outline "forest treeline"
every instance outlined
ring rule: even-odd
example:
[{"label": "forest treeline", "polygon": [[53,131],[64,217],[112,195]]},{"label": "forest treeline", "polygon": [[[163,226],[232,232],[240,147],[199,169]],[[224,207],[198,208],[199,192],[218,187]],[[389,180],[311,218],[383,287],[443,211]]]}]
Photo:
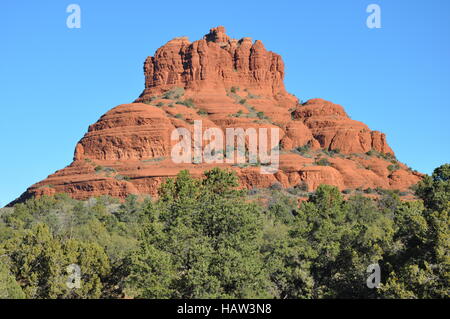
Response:
[{"label": "forest treeline", "polygon": [[[237,189],[237,178],[232,172],[216,169],[206,172],[203,180],[193,179],[186,170],[162,185],[157,200],[140,200],[130,195],[125,202],[106,196],[83,201],[75,200],[64,194],[36,199],[0,210],[0,298],[450,298],[450,235],[449,231],[450,191],[450,163],[441,166],[415,186],[416,201],[401,201],[397,193],[388,190],[375,199],[357,195],[346,199],[336,187],[322,185],[299,206],[297,198],[282,189],[271,189],[259,197],[249,196],[247,191]],[[379,264],[381,285],[372,289],[367,287],[368,265]],[[73,273],[69,265],[77,265],[81,273]],[[79,279],[80,286],[73,285]]]}]

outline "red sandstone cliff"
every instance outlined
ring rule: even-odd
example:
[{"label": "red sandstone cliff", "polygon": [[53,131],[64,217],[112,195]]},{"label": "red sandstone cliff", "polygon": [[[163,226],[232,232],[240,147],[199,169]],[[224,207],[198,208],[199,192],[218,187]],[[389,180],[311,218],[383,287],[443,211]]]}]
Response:
[{"label": "red sandstone cliff", "polygon": [[[286,92],[283,82],[284,66],[282,59],[278,54],[266,50],[261,41],[253,42],[250,38],[230,39],[222,27],[213,28],[202,40],[191,42],[185,37],[173,39],[157,50],[153,57],[148,57],[144,63],[145,89],[134,103],[116,106],[89,127],[88,131],[76,146],[74,160],[69,166],[51,175],[46,179],[31,186],[19,199],[65,192],[78,199],[105,194],[123,198],[130,194],[146,194],[155,195],[160,184],[168,177],[174,176],[182,169],[189,169],[193,175],[201,175],[203,171],[215,166],[228,167],[236,171],[244,187],[267,187],[279,181],[283,187],[292,187],[302,183],[312,190],[322,183],[334,185],[342,189],[367,188],[406,189],[420,180],[421,176],[395,160],[394,153],[387,143],[385,135],[377,131],[372,131],[363,123],[351,119],[341,106],[321,99],[314,99],[301,104],[296,97]],[[224,164],[174,164],[169,154],[174,143],[170,139],[170,134],[175,128],[184,127],[192,130],[193,120],[202,120],[204,129],[208,127],[218,127],[224,130],[229,127],[280,128],[280,169],[276,174],[262,175],[258,167]]]}]

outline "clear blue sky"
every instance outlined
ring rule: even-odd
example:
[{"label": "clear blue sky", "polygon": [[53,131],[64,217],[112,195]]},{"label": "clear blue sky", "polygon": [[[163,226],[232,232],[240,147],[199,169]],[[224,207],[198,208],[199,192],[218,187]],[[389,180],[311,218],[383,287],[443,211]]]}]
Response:
[{"label": "clear blue sky", "polygon": [[[282,55],[286,66],[286,85],[289,91],[303,100],[320,97],[343,105],[351,117],[387,134],[388,141],[399,159],[419,171],[431,173],[434,168],[450,160],[450,0],[384,0],[244,1],[201,1],[73,0],[41,1],[2,0],[0,6],[0,103],[1,107],[0,170],[0,207],[17,197],[29,186],[71,163],[75,145],[87,130],[104,112],[117,105],[133,101],[142,92],[144,80],[142,69],[144,59],[171,38],[186,35],[192,40],[200,39],[213,26],[224,25],[229,35],[236,38],[247,36],[262,40],[267,48]],[[382,29],[366,28],[366,7],[372,3],[381,5]],[[66,8],[71,2],[81,6],[81,29],[67,29],[66,24]]]}]

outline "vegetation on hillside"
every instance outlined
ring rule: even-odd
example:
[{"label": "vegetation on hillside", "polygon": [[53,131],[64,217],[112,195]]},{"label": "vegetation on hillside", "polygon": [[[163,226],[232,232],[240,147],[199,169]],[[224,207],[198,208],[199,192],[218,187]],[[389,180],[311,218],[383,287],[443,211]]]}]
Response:
[{"label": "vegetation on hillside", "polygon": [[[446,163],[416,186],[415,193],[422,200],[405,202],[394,192],[384,192],[377,200],[358,195],[345,199],[336,187],[321,185],[301,206],[287,192],[276,187],[267,190],[270,194],[264,204],[254,200],[244,191],[236,190],[237,180],[233,173],[217,169],[207,172],[202,180],[193,179],[187,171],[180,172],[176,179],[170,179],[161,187],[159,199],[139,201],[132,195],[123,203],[106,196],[79,202],[65,195],[35,199],[0,210],[0,298],[198,298],[449,298],[450,277],[449,220],[450,203],[450,165]],[[381,286],[375,290],[366,287],[367,266],[378,263],[381,268]],[[68,282],[72,278],[66,266],[77,264],[81,269],[80,288],[73,288]]]}]

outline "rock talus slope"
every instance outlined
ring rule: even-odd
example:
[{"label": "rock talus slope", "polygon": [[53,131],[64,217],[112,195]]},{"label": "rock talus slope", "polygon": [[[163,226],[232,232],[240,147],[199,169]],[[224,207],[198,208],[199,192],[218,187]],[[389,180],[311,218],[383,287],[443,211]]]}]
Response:
[{"label": "rock talus slope", "polygon": [[[67,193],[74,198],[83,199],[93,196],[108,195],[123,198],[130,194],[143,194],[156,195],[159,186],[166,178],[175,176],[181,169],[187,169],[195,176],[200,176],[206,170],[216,166],[229,168],[236,171],[244,188],[264,188],[279,182],[285,188],[301,185],[311,191],[321,184],[332,184],[342,190],[360,188],[406,189],[420,180],[421,174],[412,171],[403,164],[397,161],[382,132],[370,130],[364,123],[352,120],[341,106],[321,99],[315,99],[302,103],[294,96],[286,92],[284,84],[284,65],[281,57],[277,54],[266,50],[261,41],[254,41],[250,38],[232,39],[226,35],[224,27],[212,28],[203,39],[191,42],[185,37],[175,38],[157,50],[154,56],[147,58],[144,63],[145,89],[134,103],[120,105],[110,110],[89,127],[88,131],[76,146],[73,163],[28,188],[18,201],[34,196],[51,195],[57,193]],[[234,127],[247,128],[280,128],[280,170],[273,174],[261,174],[259,167],[248,165],[214,164],[175,164],[169,155],[175,142],[171,140],[171,132],[177,128],[186,128],[192,132],[194,120],[201,120],[203,128],[217,127],[223,130]]]}]

